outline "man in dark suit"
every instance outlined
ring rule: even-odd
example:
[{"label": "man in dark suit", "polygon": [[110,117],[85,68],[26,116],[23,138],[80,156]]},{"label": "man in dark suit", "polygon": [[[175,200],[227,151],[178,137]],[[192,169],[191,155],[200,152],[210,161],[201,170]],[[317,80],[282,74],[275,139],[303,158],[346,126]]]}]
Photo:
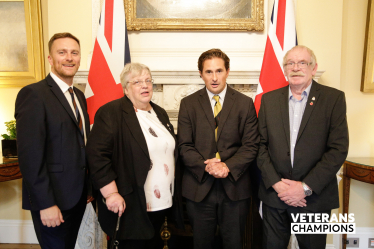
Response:
[{"label": "man in dark suit", "polygon": [[227,85],[226,80],[229,74],[229,57],[219,49],[212,49],[203,53],[198,60],[199,74],[204,81],[206,87],[185,98],[181,102],[178,121],[178,141],[180,153],[185,167],[182,185],[182,195],[187,198],[186,203],[189,219],[193,229],[194,249],[205,248],[212,248],[215,232],[218,224],[224,248],[242,248],[241,241],[249,208],[249,199],[251,195],[250,182],[250,177],[248,168],[257,155],[259,139],[256,114],[252,99],[236,91]]},{"label": "man in dark suit", "polygon": [[83,93],[72,86],[73,78],[79,67],[81,58],[79,40],[69,33],[57,33],[49,40],[49,53],[48,60],[51,66],[51,73],[43,80],[37,83],[29,85],[20,90],[16,100],[15,115],[17,122],[17,139],[20,167],[23,177],[23,209],[31,210],[32,217],[37,237],[42,248],[74,248],[80,224],[86,207],[87,187],[85,183],[87,174],[85,150],[85,143],[89,130],[89,120],[85,98]]},{"label": "man in dark suit", "polygon": [[[346,106],[344,92],[319,84],[312,79],[317,70],[316,56],[309,48],[302,46],[296,46],[286,53],[283,62],[285,75],[290,85],[263,95],[259,115],[259,129],[261,140],[257,162],[262,174],[262,181],[260,186],[259,195],[263,203],[263,229],[264,233],[263,244],[264,249],[277,248],[287,248],[291,232],[292,214],[307,213],[312,219],[306,221],[313,223],[313,214],[322,213],[330,215],[332,209],[339,207],[338,188],[336,174],[344,162],[348,151],[348,131],[346,117]],[[300,248],[326,248],[326,234],[296,234]]]}]

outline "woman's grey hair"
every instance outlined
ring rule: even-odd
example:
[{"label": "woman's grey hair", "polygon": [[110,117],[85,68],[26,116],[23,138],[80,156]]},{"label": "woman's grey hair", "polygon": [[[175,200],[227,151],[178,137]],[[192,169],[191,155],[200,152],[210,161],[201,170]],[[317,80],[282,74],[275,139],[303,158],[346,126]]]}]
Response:
[{"label": "woman's grey hair", "polygon": [[133,77],[134,77],[142,75],[144,70],[146,70],[150,75],[152,77],[150,69],[145,65],[140,63],[127,63],[124,67],[120,75],[120,78],[122,86],[123,89],[127,88],[129,80],[130,80],[130,73],[132,78]]}]

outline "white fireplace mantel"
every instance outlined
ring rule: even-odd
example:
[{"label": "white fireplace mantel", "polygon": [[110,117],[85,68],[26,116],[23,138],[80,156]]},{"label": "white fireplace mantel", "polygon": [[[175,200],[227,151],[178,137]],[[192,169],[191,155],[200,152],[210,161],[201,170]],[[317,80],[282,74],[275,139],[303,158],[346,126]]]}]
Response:
[{"label": "white fireplace mantel", "polygon": [[[152,101],[161,106],[167,111],[172,122],[176,124],[179,107],[181,99],[191,94],[204,87],[204,82],[200,77],[198,71],[152,71],[152,77],[155,81],[154,90]],[[256,93],[259,80],[260,71],[230,71],[229,77],[226,79],[229,85],[238,91],[254,99]],[[74,78],[74,84],[83,91],[84,91],[87,82],[88,74],[88,70],[79,70]],[[317,81],[325,71],[317,71],[315,78]]]}]

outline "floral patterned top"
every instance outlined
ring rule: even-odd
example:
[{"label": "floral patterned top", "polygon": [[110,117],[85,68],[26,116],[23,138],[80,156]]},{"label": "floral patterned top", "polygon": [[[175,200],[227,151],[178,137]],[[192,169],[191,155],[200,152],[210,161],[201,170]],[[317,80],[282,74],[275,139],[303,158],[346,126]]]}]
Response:
[{"label": "floral patterned top", "polygon": [[172,207],[172,198],[174,191],[175,163],[174,159],[175,141],[173,137],[163,124],[161,123],[153,109],[149,111],[137,110],[136,114],[145,137],[151,161],[146,181],[144,187],[147,205],[147,211],[157,211]]}]

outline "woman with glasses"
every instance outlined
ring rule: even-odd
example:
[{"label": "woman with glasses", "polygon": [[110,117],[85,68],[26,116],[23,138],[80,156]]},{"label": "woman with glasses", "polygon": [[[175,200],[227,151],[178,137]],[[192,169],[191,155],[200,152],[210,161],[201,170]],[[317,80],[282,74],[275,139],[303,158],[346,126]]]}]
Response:
[{"label": "woman with glasses", "polygon": [[[181,177],[180,170],[177,166],[178,152],[175,139],[174,129],[165,110],[151,101],[153,93],[153,80],[149,68],[143,64],[135,63],[130,63],[125,65],[120,77],[125,96],[101,107],[96,113],[93,127],[87,142],[87,153],[91,176],[95,188],[100,190],[98,196],[99,221],[102,228],[110,238],[118,241],[118,248],[148,248],[162,248],[163,243],[160,237],[160,230],[167,214],[171,213],[179,228],[183,227],[180,181]],[[114,233],[119,215],[120,217],[119,229],[114,239]]]}]

